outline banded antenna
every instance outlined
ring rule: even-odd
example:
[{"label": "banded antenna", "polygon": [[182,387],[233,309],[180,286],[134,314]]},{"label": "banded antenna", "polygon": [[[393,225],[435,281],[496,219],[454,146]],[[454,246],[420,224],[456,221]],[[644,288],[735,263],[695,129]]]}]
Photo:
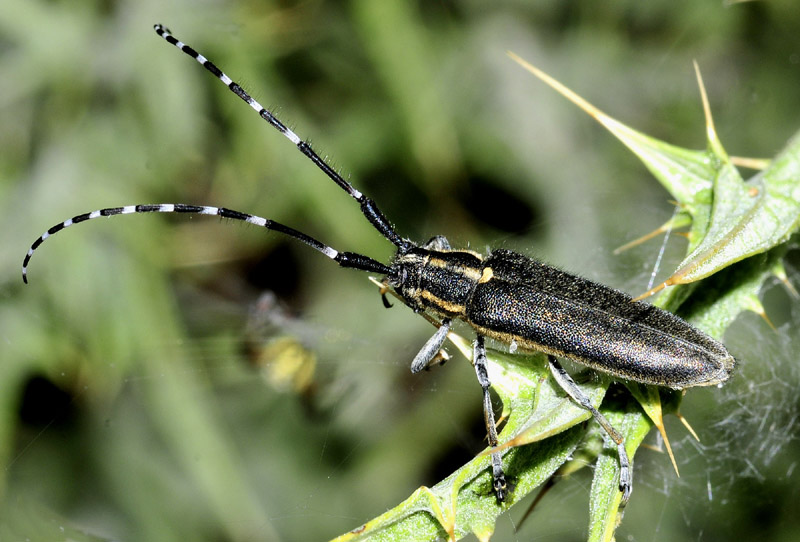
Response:
[{"label": "banded antenna", "polygon": [[[351,252],[341,252],[304,233],[282,224],[262,217],[220,207],[193,205],[178,203],[134,205],[101,209],[79,215],[53,226],[33,242],[24,259],[22,269],[22,280],[27,284],[27,268],[33,254],[46,239],[69,226],[92,219],[124,214],[147,213],[183,213],[218,216],[242,221],[281,233],[306,244],[345,267],[383,274],[390,273],[390,267],[367,256]],[[303,140],[209,60],[192,48],[175,38],[165,26],[157,24],[153,27],[158,35],[197,61],[253,109],[266,121],[286,137],[329,178],[359,203],[362,214],[381,235],[404,252],[417,245],[400,237],[372,199],[365,196],[343,178]]]}]

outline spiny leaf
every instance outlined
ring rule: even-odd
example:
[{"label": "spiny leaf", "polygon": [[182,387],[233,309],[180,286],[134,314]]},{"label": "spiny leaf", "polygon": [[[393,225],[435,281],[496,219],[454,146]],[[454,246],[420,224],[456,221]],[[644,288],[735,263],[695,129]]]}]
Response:
[{"label": "spiny leaf", "polygon": [[778,247],[768,252],[754,257],[722,271],[703,283],[703,288],[696,291],[681,307],[680,314],[694,325],[702,329],[712,336],[720,338],[727,328],[742,311],[748,310],[764,316],[764,312],[758,294],[764,282],[774,275],[776,266],[785,253],[785,247]]},{"label": "spiny leaf", "polygon": [[[635,153],[645,165],[693,219],[690,235],[689,253],[676,272],[650,293],[671,285],[690,283],[706,277],[731,264],[756,254],[762,253],[786,241],[800,224],[800,132],[793,136],[785,148],[764,170],[745,183],[717,137],[706,95],[698,69],[697,74],[705,114],[708,149],[701,151],[681,148],[643,134],[615,120],[548,75],[516,55],[508,53],[515,61],[577,105],[602,124]],[[759,167],[764,166],[765,161],[756,161]]]},{"label": "spiny leaf", "polygon": [[796,135],[786,148],[764,171],[745,183],[731,162],[717,136],[706,93],[699,70],[695,64],[705,115],[709,152],[715,161],[717,170],[714,180],[714,196],[708,227],[701,237],[695,237],[690,245],[690,252],[676,272],[665,281],[662,286],[690,283],[710,275],[722,268],[753,255],[761,253],[785,241],[797,227],[800,212],[800,135]]},{"label": "spiny leaf", "polygon": [[715,180],[714,201],[708,233],[667,282],[672,283],[686,283],[695,281],[710,275],[720,269],[750,256],[764,252],[786,241],[797,228],[800,220],[800,132],[798,132],[765,171],[758,174],[745,184],[731,166],[724,168]]},{"label": "spiny leaf", "polygon": [[553,78],[513,53],[508,52],[509,56],[524,68],[550,86],[582,109],[605,127],[633,152],[639,157],[642,162],[680,204],[688,206],[709,198],[714,172],[713,163],[707,152],[682,148],[659,140],[637,131],[614,119]]}]

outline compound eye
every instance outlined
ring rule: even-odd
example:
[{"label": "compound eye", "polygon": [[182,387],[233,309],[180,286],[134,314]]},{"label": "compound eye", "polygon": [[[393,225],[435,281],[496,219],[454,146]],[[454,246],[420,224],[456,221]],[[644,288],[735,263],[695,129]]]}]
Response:
[{"label": "compound eye", "polygon": [[400,290],[407,280],[407,270],[403,267],[395,267],[392,272],[387,278],[390,284],[396,288]]},{"label": "compound eye", "polygon": [[408,278],[408,273],[406,269],[405,268],[401,268],[400,276],[399,281],[399,285],[403,285],[407,282]]}]

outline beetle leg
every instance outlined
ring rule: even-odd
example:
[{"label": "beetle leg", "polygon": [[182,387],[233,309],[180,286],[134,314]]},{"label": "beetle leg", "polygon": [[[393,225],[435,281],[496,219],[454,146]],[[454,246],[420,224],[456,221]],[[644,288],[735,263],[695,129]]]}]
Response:
[{"label": "beetle leg", "polygon": [[623,437],[591,403],[590,399],[584,394],[552,354],[547,356],[552,375],[558,384],[576,404],[590,412],[595,419],[603,428],[617,446],[620,465],[619,488],[623,495],[620,505],[620,509],[626,505],[632,490],[632,472]]},{"label": "beetle leg", "polygon": [[441,325],[433,336],[424,344],[422,348],[417,354],[411,364],[411,373],[417,373],[429,367],[431,363],[436,357],[442,346],[450,329],[453,320],[449,318],[443,318]]},{"label": "beetle leg", "polygon": [[[477,377],[483,391],[483,403],[485,423],[487,429],[489,446],[493,448],[499,444],[492,402],[489,392],[491,385],[488,375],[484,336],[478,335],[474,343],[473,352],[473,362]],[[507,496],[508,488],[502,466],[500,452],[491,453],[493,486],[498,502],[503,502]]]}]

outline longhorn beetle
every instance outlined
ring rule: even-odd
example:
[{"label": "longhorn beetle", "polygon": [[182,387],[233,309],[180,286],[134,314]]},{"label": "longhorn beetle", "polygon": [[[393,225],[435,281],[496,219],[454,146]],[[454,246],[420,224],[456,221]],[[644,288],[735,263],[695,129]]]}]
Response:
[{"label": "longhorn beetle", "polygon": [[[735,362],[725,346],[671,313],[631,298],[628,294],[566,272],[509,250],[496,250],[485,256],[472,251],[452,249],[445,237],[436,236],[422,246],[400,236],[374,202],[347,182],[313,149],[203,55],[175,38],[166,27],[156,24],[155,33],[200,63],[282,134],[335,183],[360,204],[362,214],[379,233],[396,247],[396,254],[388,265],[361,254],[339,251],[306,234],[267,218],[219,207],[183,204],[152,204],[107,208],[78,215],[50,228],[33,243],[25,256],[21,273],[27,284],[27,267],[34,252],[45,239],[69,226],[99,217],[138,213],[182,213],[212,215],[247,222],[301,241],[344,267],[384,275],[383,304],[389,307],[385,294],[389,287],[416,313],[426,313],[439,319],[439,327],[411,362],[411,371],[416,374],[434,363],[455,318],[462,320],[476,330],[472,360],[483,395],[483,406],[490,447],[499,445],[491,399],[485,345],[485,337],[526,350],[546,352],[553,377],[573,401],[590,412],[617,446],[620,466],[619,483],[623,506],[632,491],[632,472],[623,439],[572,380],[555,357],[563,357],[623,380],[677,389],[720,384],[729,378]],[[509,494],[499,452],[491,454],[493,485],[499,503]]]}]

